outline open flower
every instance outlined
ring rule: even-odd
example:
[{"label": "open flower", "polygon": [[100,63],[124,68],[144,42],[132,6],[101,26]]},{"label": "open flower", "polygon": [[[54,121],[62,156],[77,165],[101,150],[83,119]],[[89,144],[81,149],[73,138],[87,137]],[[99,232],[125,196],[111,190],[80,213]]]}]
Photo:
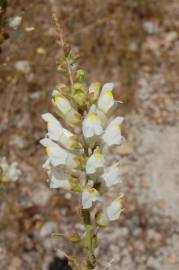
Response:
[{"label": "open flower", "polygon": [[88,209],[92,207],[93,202],[98,201],[100,201],[101,200],[99,192],[94,188],[90,186],[86,186],[88,187],[85,187],[82,193],[82,203],[83,209]]},{"label": "open flower", "polygon": [[123,210],[123,202],[124,198],[123,193],[119,198],[115,199],[106,209],[106,212],[109,219],[111,221],[117,220],[120,216],[120,215]]},{"label": "open flower", "polygon": [[105,163],[103,155],[97,150],[89,157],[88,161],[87,159],[86,168],[86,172],[89,176],[90,175],[100,172],[99,173],[103,171],[104,165],[104,161]]},{"label": "open flower", "polygon": [[106,226],[111,221],[117,220],[120,216],[122,211],[123,211],[123,199],[124,197],[122,193],[121,196],[113,201],[111,204],[102,211],[98,212],[96,215],[96,223],[100,226]]},{"label": "open flower", "polygon": [[122,138],[121,133],[121,124],[123,121],[123,117],[116,117],[107,127],[103,135],[102,136],[103,140],[106,144],[108,146],[116,145],[120,145],[121,143]]},{"label": "open flower", "polygon": [[71,177],[69,171],[68,172],[65,168],[57,167],[50,166],[50,169],[48,170],[49,182],[50,188],[62,188],[66,190],[71,190],[71,186],[70,177]]},{"label": "open flower", "polygon": [[62,165],[67,167],[70,169],[76,169],[79,165],[79,157],[67,151],[61,147],[56,143],[52,141],[48,138],[45,138],[40,141],[40,143],[47,148],[46,149],[48,155],[48,159],[50,163],[54,166]]},{"label": "open flower", "polygon": [[73,108],[71,104],[68,100],[68,99],[61,95],[58,91],[59,90],[53,90],[52,95],[52,102],[57,108],[60,115],[65,119],[68,124],[73,126],[75,125],[79,125],[81,121],[81,115]]},{"label": "open flower", "polygon": [[107,187],[110,187],[119,183],[121,183],[121,175],[119,167],[119,163],[115,163],[113,164],[109,167],[105,168],[104,174],[101,176],[104,180]]},{"label": "open flower", "polygon": [[47,122],[48,127],[48,131],[47,135],[49,139],[59,142],[61,145],[70,150],[74,150],[76,148],[81,148],[81,146],[76,135],[75,135],[68,130],[62,127],[61,123],[50,113],[46,113],[42,115],[43,120]]},{"label": "open flower", "polygon": [[98,104],[98,109],[103,112],[103,113],[107,115],[111,113],[115,107],[116,106],[112,92],[113,88],[113,83],[106,83],[102,88],[98,101],[97,106]]},{"label": "open flower", "polygon": [[97,115],[96,110],[96,106],[93,104],[90,109],[89,112],[83,121],[82,126],[83,133],[86,140],[89,145],[90,143],[90,146],[94,146],[99,137],[103,132],[103,128],[102,128],[100,120]]},{"label": "open flower", "polygon": [[16,162],[15,161],[10,164],[7,163],[6,157],[4,157],[0,159],[0,174],[3,174],[1,175],[0,175],[2,179],[1,178],[2,182],[6,182],[13,181],[13,182],[17,181],[18,178],[21,174],[21,172],[19,168],[18,167],[18,163]]}]

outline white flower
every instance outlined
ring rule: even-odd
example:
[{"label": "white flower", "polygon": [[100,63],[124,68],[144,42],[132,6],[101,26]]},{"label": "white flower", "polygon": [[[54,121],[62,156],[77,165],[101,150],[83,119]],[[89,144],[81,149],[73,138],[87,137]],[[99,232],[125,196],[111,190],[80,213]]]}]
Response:
[{"label": "white flower", "polygon": [[[63,165],[69,168],[70,169],[76,169],[79,164],[79,160],[77,156],[73,154],[70,153],[64,149],[54,142],[47,138],[45,138],[40,141],[40,142],[42,145],[46,147],[46,149],[48,156],[49,162],[54,166]],[[48,165],[48,162],[47,163]]]},{"label": "white flower", "polygon": [[4,182],[9,181],[17,181],[17,180],[21,173],[20,169],[18,169],[18,164],[17,162],[13,162],[9,165],[7,162],[6,157],[4,157],[0,159],[0,168],[2,171],[2,179]]},{"label": "white flower", "polygon": [[61,145],[70,150],[73,150],[76,145],[77,147],[77,140],[78,142],[77,136],[72,133],[66,129],[62,127],[62,126],[58,120],[50,113],[46,113],[42,115],[43,120],[47,122],[48,126],[48,131],[47,136],[52,140],[59,142]]},{"label": "white flower", "polygon": [[86,187],[85,187],[82,193],[82,203],[83,209],[88,209],[92,207],[92,203],[96,201],[101,201],[101,199],[99,193],[95,188],[88,186]]},{"label": "white flower", "polygon": [[60,167],[56,167],[50,166],[50,169],[48,171],[49,180],[50,188],[62,188],[66,190],[71,190],[71,184],[69,178],[70,180],[70,175],[69,171],[65,170],[65,169]]},{"label": "white flower", "polygon": [[102,136],[103,140],[108,146],[115,145],[120,145],[121,143],[122,138],[121,133],[121,124],[123,121],[123,117],[116,117],[107,127],[103,135]]},{"label": "white flower", "polygon": [[53,90],[52,95],[52,102],[57,108],[60,114],[66,121],[69,124],[75,125],[76,124],[78,125],[80,123],[81,117],[79,113],[74,109],[69,101],[58,92],[58,90]]},{"label": "white flower", "polygon": [[98,173],[96,172],[101,172],[103,170],[104,166],[104,161],[105,163],[103,155],[97,150],[89,157],[88,161],[87,159],[86,168],[86,173],[90,175],[93,174]]},{"label": "white flower", "polygon": [[106,168],[104,173],[101,177],[103,178],[105,182],[107,187],[110,187],[116,184],[121,183],[121,176],[119,167],[119,163],[115,163],[113,164],[109,167]]},{"label": "white flower", "polygon": [[99,136],[103,133],[103,128],[102,128],[100,120],[97,115],[96,110],[96,106],[93,104],[90,109],[89,112],[83,121],[82,126],[83,133],[85,138],[87,142],[93,146],[97,140]]},{"label": "white flower", "polygon": [[116,104],[114,100],[112,92],[113,88],[113,83],[106,83],[102,88],[98,101],[97,105],[98,105],[99,110],[101,110],[104,114],[108,114],[112,112],[111,111],[116,107]]},{"label": "white flower", "polygon": [[106,209],[106,213],[109,220],[112,221],[117,220],[120,216],[120,215],[123,210],[123,195],[121,195],[121,196],[113,201]]},{"label": "white flower", "polygon": [[123,210],[123,194],[121,194],[121,196],[112,202],[108,207],[104,208],[104,210],[97,213],[96,216],[96,223],[101,226],[107,226],[110,221],[112,221],[117,220],[120,216],[120,215]]}]

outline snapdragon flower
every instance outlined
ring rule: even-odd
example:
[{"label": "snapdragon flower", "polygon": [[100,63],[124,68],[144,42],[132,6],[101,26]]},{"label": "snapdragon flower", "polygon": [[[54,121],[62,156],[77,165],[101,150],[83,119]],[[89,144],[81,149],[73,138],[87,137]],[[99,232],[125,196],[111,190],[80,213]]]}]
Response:
[{"label": "snapdragon flower", "polygon": [[123,205],[124,197],[122,193],[118,198],[111,202],[110,205],[103,209],[103,211],[97,213],[96,216],[96,223],[100,226],[106,226],[108,225],[110,221],[114,221],[118,219],[119,219],[120,216],[124,209],[123,210]]},{"label": "snapdragon flower", "polygon": [[49,139],[50,138],[45,138],[40,141],[40,142],[42,145],[46,147],[46,149],[48,157],[49,162],[54,166],[62,165],[65,166],[70,169],[74,169],[78,167],[80,163],[80,157],[73,154],[64,149],[56,143]]},{"label": "snapdragon flower", "polygon": [[60,167],[55,167],[51,165],[48,171],[49,183],[50,188],[62,188],[69,191],[70,189],[71,191],[71,186],[70,177],[71,177],[69,172],[70,171],[66,169],[59,166]]},{"label": "snapdragon flower", "polygon": [[89,144],[89,146],[93,147],[96,142],[98,141],[100,136],[103,132],[102,124],[101,123],[99,118],[97,114],[96,105],[93,104],[90,108],[88,113],[84,119],[82,124],[82,128],[83,134],[87,143]]},{"label": "snapdragon flower", "polygon": [[121,174],[119,166],[119,163],[113,163],[111,166],[107,167],[105,167],[105,169],[104,173],[101,177],[104,179],[105,183],[108,188],[114,185],[121,183]]},{"label": "snapdragon flower", "polygon": [[18,163],[15,161],[10,164],[8,164],[6,157],[4,157],[0,159],[0,165],[1,175],[2,173],[0,181],[4,182],[8,182],[10,181],[14,182],[17,181],[18,177],[21,175],[21,171],[18,167]]},{"label": "snapdragon flower", "polygon": [[57,110],[62,118],[64,118],[66,122],[72,126],[79,125],[81,120],[81,116],[73,107],[68,99],[61,95],[59,91],[55,89],[52,93],[52,102],[55,106],[57,109]]},{"label": "snapdragon flower", "polygon": [[123,121],[123,117],[116,117],[115,119],[111,121],[107,127],[103,135],[102,134],[102,138],[106,145],[110,146],[115,145],[120,145],[122,140],[121,129],[121,124]]},{"label": "snapdragon flower", "polygon": [[114,86],[113,83],[106,83],[102,88],[97,104],[100,111],[101,110],[104,114],[109,115],[113,110],[115,106],[116,108],[116,102],[115,104],[114,98],[112,92]]},{"label": "snapdragon flower", "polygon": [[[80,269],[91,270],[95,269],[96,263],[94,251],[97,245],[97,236],[92,225],[98,226],[107,226],[110,222],[118,219],[123,209],[123,202],[121,196],[111,202],[108,206],[104,207],[104,201],[106,205],[106,195],[111,192],[113,186],[121,183],[121,175],[119,166],[119,162],[109,163],[109,158],[111,147],[122,144],[121,125],[124,118],[119,116],[115,117],[114,112],[118,104],[113,95],[114,83],[106,83],[101,87],[100,83],[96,82],[87,87],[84,81],[85,76],[85,72],[76,65],[77,56],[75,56],[64,42],[61,28],[56,17],[54,17],[55,22],[58,30],[59,38],[58,42],[63,50],[64,60],[60,60],[58,71],[69,76],[69,84],[58,83],[55,90],[52,93],[52,103],[55,108],[56,117],[50,113],[46,113],[42,115],[43,120],[47,123],[47,134],[40,142],[46,149],[48,155],[43,167],[47,171],[50,188],[62,188],[71,192],[77,193],[80,200],[80,210],[85,228],[85,239],[79,236],[74,240],[86,249],[86,260],[83,265],[78,262],[73,260],[73,269]],[[96,215],[91,213],[96,210],[97,203],[100,210]]]},{"label": "snapdragon flower", "polygon": [[101,201],[100,195],[98,191],[94,188],[90,186],[86,186],[88,187],[85,187],[82,193],[82,203],[83,209],[88,209],[92,207],[93,202],[100,201]]},{"label": "snapdragon flower", "polygon": [[105,165],[105,160],[103,155],[99,150],[95,150],[93,154],[88,158],[86,165],[86,172],[88,175],[92,175],[94,174],[102,171]]},{"label": "snapdragon flower", "polygon": [[[54,106],[58,108],[59,114],[63,122],[70,126],[73,122],[73,127],[74,133],[65,128],[57,118],[50,113],[46,113],[41,116],[47,124],[48,131],[46,137],[40,141],[43,146],[45,146],[47,152],[48,158],[43,167],[47,170],[49,178],[49,183],[51,188],[63,188],[67,190],[72,190],[71,177],[74,171],[85,172],[88,180],[79,180],[82,184],[83,188],[82,193],[82,205],[84,209],[91,208],[93,202],[100,201],[101,198],[100,191],[93,187],[96,183],[101,184],[103,180],[109,190],[111,186],[121,183],[121,176],[118,162],[106,167],[105,157],[103,154],[103,149],[106,156],[106,150],[113,145],[120,145],[122,140],[121,129],[121,124],[123,121],[123,117],[117,116],[109,123],[109,116],[116,105],[112,92],[113,88],[113,83],[105,83],[100,93],[100,84],[92,84],[89,88],[89,94],[83,94],[88,98],[94,102],[89,108],[87,113],[84,112],[85,116],[81,124],[81,132],[76,133],[75,125],[79,128],[79,124],[78,122],[81,117],[78,111],[72,107],[73,100],[71,95],[70,101],[57,90],[53,90],[52,99]],[[101,111],[104,115],[108,122],[107,127],[104,128],[104,124],[101,118]],[[74,102],[78,102],[77,92],[75,92]],[[105,212],[106,213],[114,209],[109,207]],[[84,91],[84,87],[80,87],[80,91]],[[74,119],[78,119],[75,124]],[[81,106],[81,101],[78,105]],[[77,148],[79,151],[75,152]]]},{"label": "snapdragon flower", "polygon": [[42,115],[42,118],[47,122],[48,126],[48,131],[47,135],[49,139],[53,140],[59,143],[64,147],[70,150],[81,148],[81,146],[78,140],[77,136],[68,130],[62,127],[61,123],[50,113],[46,113]]}]

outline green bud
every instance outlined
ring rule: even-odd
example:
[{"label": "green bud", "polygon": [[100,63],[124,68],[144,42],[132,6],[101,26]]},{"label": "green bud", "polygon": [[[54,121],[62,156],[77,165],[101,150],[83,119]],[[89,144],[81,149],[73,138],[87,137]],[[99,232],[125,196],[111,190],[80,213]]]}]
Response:
[{"label": "green bud", "polygon": [[80,82],[85,79],[85,75],[86,75],[85,71],[81,69],[80,69],[78,70],[77,70],[75,78],[75,82],[76,81]]},{"label": "green bud", "polygon": [[79,142],[78,138],[79,137],[75,135],[71,137],[72,142],[71,147],[73,149],[83,149],[83,147],[81,143]]},{"label": "green bud", "polygon": [[71,177],[71,181],[72,191],[77,192],[82,192],[82,188],[79,181],[76,177]]},{"label": "green bud", "polygon": [[84,85],[80,83],[75,83],[73,89],[72,88],[72,93],[71,95],[75,102],[80,106],[81,106],[85,105],[86,97],[86,91]]},{"label": "green bud", "polygon": [[97,98],[98,99],[100,92],[101,88],[101,84],[98,82],[94,82],[96,83],[92,83],[89,88],[89,92],[88,93],[90,102],[92,103],[96,102]]},{"label": "green bud", "polygon": [[65,96],[65,94],[69,92],[69,88],[67,87],[68,86],[62,83],[58,83],[56,86],[56,88],[59,92],[61,94]]},{"label": "green bud", "polygon": [[66,77],[68,76],[68,72],[67,72],[66,68],[65,68],[60,65],[58,66],[57,67],[57,71],[62,75]]}]

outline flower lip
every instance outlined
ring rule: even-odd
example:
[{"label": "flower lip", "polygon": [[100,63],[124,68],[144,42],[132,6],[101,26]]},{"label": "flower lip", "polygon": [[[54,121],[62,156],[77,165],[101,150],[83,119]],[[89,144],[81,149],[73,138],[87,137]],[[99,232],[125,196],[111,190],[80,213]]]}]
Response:
[{"label": "flower lip", "polygon": [[88,118],[92,120],[96,120],[97,119],[97,115],[94,113],[90,113],[87,115],[87,119]]}]

